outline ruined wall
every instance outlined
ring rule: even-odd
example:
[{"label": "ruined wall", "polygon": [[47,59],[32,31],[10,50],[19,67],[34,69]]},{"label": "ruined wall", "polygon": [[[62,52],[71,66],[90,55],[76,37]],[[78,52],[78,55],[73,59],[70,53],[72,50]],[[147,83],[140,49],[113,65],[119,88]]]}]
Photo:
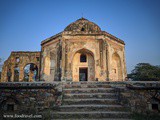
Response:
[{"label": "ruined wall", "polygon": [[[16,81],[14,82],[23,81],[24,79],[24,70],[25,66],[31,63],[35,65],[37,68],[37,73],[38,71],[36,79],[40,78],[39,77],[40,61],[40,52],[29,52],[21,51],[19,52],[12,52],[8,59],[5,61],[2,69],[2,75],[1,82],[8,82],[8,74],[10,73],[11,77],[10,75],[10,81]],[[33,72],[28,73],[30,74],[30,81],[34,81],[32,79],[33,75]]]},{"label": "ruined wall", "polygon": [[[45,81],[73,81],[79,81],[79,68],[82,67],[88,68],[88,81],[121,81],[125,79],[127,75],[126,69],[125,50],[125,45],[123,41],[108,33],[104,31],[101,31],[100,27],[94,23],[84,18],[81,18],[76,21],[70,24],[61,32],[42,41],[41,44],[41,57],[39,52],[12,52],[9,58],[5,62],[3,67],[2,76],[1,82],[6,81],[23,81],[25,77],[28,81],[32,81],[35,76],[35,72],[38,68],[38,74],[36,77],[40,75],[40,80]],[[79,55],[76,53],[83,53],[87,55],[88,60],[86,64],[78,62],[79,60]],[[24,67],[30,63],[34,64],[36,67],[29,72],[29,75],[24,74]]]},{"label": "ruined wall", "polygon": [[49,108],[53,109],[55,105],[56,106],[61,105],[61,92],[56,89],[58,88],[56,88],[58,85],[54,83],[28,83],[22,82],[24,83],[0,83],[0,119],[2,119],[5,114],[28,114],[41,114],[44,120],[44,117],[47,118],[48,114],[45,117],[42,112]]},{"label": "ruined wall", "polygon": [[117,95],[119,99],[119,103],[122,104],[127,107],[131,108],[132,113],[133,112],[136,112],[144,114],[152,113],[159,113],[160,109],[160,83],[158,82],[140,82],[134,83],[131,82],[127,84],[126,87],[117,88],[116,91],[117,91]]},{"label": "ruined wall", "polygon": [[59,40],[60,39],[56,39],[52,41],[42,45],[42,55],[41,70],[41,79],[47,81],[60,81],[61,77],[61,71],[60,67],[61,67],[60,63],[61,57],[61,44]]}]

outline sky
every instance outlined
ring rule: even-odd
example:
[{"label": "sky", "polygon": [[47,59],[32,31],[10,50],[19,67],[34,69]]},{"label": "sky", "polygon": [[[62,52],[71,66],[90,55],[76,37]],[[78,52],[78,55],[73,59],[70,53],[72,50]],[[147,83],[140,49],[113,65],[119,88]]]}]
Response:
[{"label": "sky", "polygon": [[0,57],[5,61],[9,56],[12,51],[41,51],[41,41],[58,33],[64,30],[65,27],[83,16],[85,18],[97,24],[102,30],[107,32],[125,41],[127,72],[129,73],[133,70],[135,65],[142,62],[149,63],[153,65],[160,65],[160,0],[0,0]]}]

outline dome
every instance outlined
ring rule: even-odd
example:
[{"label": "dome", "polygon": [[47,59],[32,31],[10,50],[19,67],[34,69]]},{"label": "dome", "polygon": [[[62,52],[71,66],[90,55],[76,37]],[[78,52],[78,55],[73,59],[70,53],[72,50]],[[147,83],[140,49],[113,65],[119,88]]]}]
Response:
[{"label": "dome", "polygon": [[89,21],[86,19],[82,17],[83,18],[81,18],[67,26],[64,30],[65,31],[73,31],[80,32],[78,31],[87,32],[97,32],[101,31],[100,27],[94,23]]}]

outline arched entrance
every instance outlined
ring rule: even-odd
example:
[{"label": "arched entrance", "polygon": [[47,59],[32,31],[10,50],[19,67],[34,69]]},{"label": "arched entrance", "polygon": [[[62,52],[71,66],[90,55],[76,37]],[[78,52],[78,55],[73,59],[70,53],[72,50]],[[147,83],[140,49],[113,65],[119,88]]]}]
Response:
[{"label": "arched entrance", "polygon": [[36,81],[38,78],[38,69],[37,65],[33,63],[31,63],[27,64],[24,68],[24,81],[28,81],[26,82],[30,81],[28,82]]},{"label": "arched entrance", "polygon": [[12,96],[5,96],[7,97],[3,97],[1,102],[0,103],[0,110],[2,110],[6,112],[12,112],[16,110],[18,109],[16,108],[19,108],[21,103],[19,102],[21,101],[17,100],[17,98]]},{"label": "arched entrance", "polygon": [[119,55],[116,53],[115,52],[112,56],[112,67],[111,71],[112,69],[111,74],[111,80],[116,81],[122,80],[122,72],[121,61]]},{"label": "arched entrance", "polygon": [[72,75],[73,81],[77,81],[75,82],[82,81],[94,81],[95,79],[95,67],[94,56],[92,52],[86,49],[82,49],[78,51],[77,51],[74,56],[72,62]]}]

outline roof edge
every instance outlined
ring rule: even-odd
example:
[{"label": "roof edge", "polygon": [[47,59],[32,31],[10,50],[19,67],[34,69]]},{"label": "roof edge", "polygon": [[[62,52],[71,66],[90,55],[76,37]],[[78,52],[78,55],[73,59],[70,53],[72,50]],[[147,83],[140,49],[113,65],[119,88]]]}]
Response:
[{"label": "roof edge", "polygon": [[42,41],[41,44],[42,45],[52,40],[53,39],[58,37],[62,35],[63,32],[59,32],[61,33],[58,33]]},{"label": "roof edge", "polygon": [[117,37],[105,31],[103,31],[104,35],[106,35],[111,38],[120,43],[125,45],[125,42]]},{"label": "roof edge", "polygon": [[10,53],[40,53],[42,51],[13,51]]}]

